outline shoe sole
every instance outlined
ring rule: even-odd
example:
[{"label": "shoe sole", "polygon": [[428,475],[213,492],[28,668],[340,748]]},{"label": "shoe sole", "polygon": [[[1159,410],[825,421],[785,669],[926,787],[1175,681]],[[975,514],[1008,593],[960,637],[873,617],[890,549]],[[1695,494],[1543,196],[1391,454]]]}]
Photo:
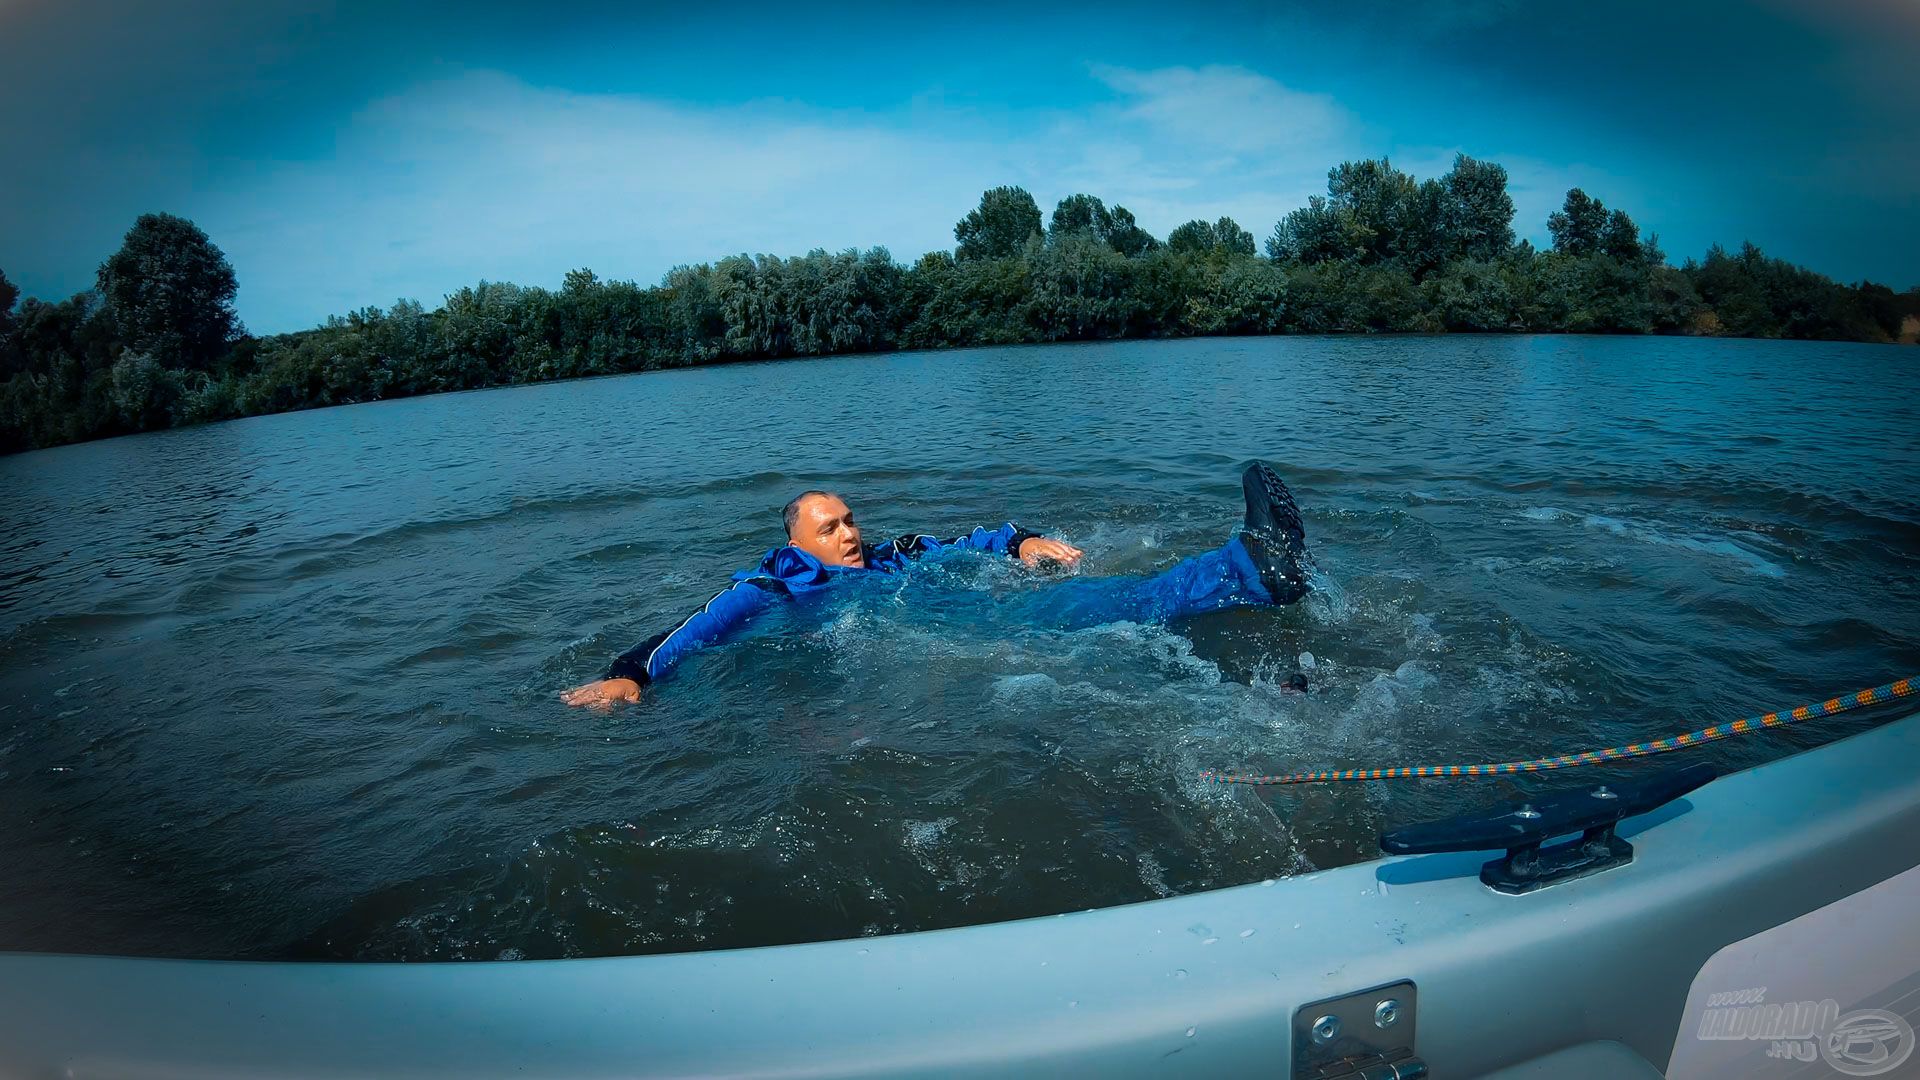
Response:
[{"label": "shoe sole", "polygon": [[1249,520],[1246,525],[1249,531],[1258,531],[1284,543],[1296,555],[1302,553],[1305,547],[1305,531],[1296,502],[1284,482],[1265,463],[1256,461],[1243,472],[1243,489],[1251,518],[1254,506],[1264,506],[1272,520],[1270,526],[1258,525]]}]

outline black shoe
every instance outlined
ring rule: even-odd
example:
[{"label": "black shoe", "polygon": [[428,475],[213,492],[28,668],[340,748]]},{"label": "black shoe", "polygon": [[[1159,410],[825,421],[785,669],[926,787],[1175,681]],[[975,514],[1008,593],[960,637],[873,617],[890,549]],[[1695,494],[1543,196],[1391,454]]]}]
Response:
[{"label": "black shoe", "polygon": [[1243,472],[1243,488],[1246,506],[1242,542],[1258,567],[1262,584],[1278,604],[1290,604],[1303,597],[1309,588],[1302,563],[1306,551],[1304,529],[1296,503],[1283,481],[1264,463],[1256,461]]}]

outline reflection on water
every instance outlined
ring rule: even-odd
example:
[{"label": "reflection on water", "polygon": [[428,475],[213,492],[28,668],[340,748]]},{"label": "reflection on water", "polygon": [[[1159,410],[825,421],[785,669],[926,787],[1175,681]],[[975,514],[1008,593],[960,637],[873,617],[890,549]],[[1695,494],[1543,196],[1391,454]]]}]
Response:
[{"label": "reflection on water", "polygon": [[[1828,695],[1920,669],[1920,522],[1909,351],[1835,344],[1506,337],[1227,340],[991,350],[736,366],[393,402],[173,431],[0,459],[0,847],[0,947],[212,956],[537,957],[722,947],[957,925],[1152,898],[1366,858],[1379,828],[1565,778],[1256,792],[1202,786],[1198,771],[1499,759],[1608,745]],[[1296,609],[1231,611],[1166,628],[1121,624],[1068,633],[1019,623],[1006,599],[1036,581],[1008,562],[961,556],[777,612],[734,643],[696,656],[638,706],[603,716],[564,709],[554,691],[597,675],[616,652],[677,620],[778,539],[777,508],[809,485],[841,490],[875,536],[1018,521],[1086,548],[1088,573],[1147,573],[1221,541],[1240,515],[1236,467],[1255,456],[1274,461],[1302,497],[1322,587]],[[1861,718],[1715,745],[1700,754],[1735,768],[1858,729]],[[1315,680],[1306,698],[1277,685],[1300,668]]]}]

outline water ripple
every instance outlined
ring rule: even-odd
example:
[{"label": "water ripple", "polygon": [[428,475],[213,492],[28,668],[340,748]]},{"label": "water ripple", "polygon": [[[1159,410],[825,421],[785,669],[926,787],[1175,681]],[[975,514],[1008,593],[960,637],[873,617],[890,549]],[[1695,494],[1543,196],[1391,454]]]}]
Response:
[{"label": "water ripple", "polygon": [[[1920,669],[1920,409],[1904,391],[1910,352],[1852,345],[1659,339],[1456,337],[1152,342],[739,365],[285,414],[0,459],[0,777],[8,785],[0,948],[236,957],[542,958],[815,940],[1054,913],[1263,879],[1369,857],[1381,827],[1470,807],[1490,790],[1430,785],[1259,793],[1200,784],[1203,767],[1291,768],[1530,756],[1651,737]],[[1069,632],[1020,622],[1018,594],[1044,584],[1006,561],[962,558],[773,613],[734,643],[696,656],[638,707],[601,715],[564,709],[552,696],[691,609],[778,538],[775,514],[800,487],[842,491],[874,537],[1016,520],[1081,544],[1090,574],[1148,574],[1223,540],[1241,515],[1236,469],[1252,456],[1272,460],[1300,494],[1318,563],[1313,597],[1293,610],[1234,610],[1164,628],[1126,624]],[[1701,753],[1738,768],[1856,729],[1866,718],[1710,746]],[[1314,680],[1305,697],[1282,686],[1300,668]]]}]

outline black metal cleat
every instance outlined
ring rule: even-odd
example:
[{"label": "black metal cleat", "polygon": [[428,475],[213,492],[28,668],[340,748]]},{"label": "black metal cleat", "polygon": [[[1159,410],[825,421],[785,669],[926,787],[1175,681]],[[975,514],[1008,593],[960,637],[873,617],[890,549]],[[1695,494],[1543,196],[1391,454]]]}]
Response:
[{"label": "black metal cleat", "polygon": [[[1483,865],[1481,882],[1500,893],[1521,894],[1626,864],[1633,859],[1633,846],[1616,835],[1616,825],[1623,819],[1653,810],[1714,780],[1718,771],[1710,764],[1700,763],[1613,785],[1590,785],[1553,792],[1529,801],[1432,822],[1409,825],[1382,834],[1381,849],[1395,855],[1506,849],[1506,856]],[[1544,846],[1549,839],[1579,833],[1577,838],[1552,846]]]}]

